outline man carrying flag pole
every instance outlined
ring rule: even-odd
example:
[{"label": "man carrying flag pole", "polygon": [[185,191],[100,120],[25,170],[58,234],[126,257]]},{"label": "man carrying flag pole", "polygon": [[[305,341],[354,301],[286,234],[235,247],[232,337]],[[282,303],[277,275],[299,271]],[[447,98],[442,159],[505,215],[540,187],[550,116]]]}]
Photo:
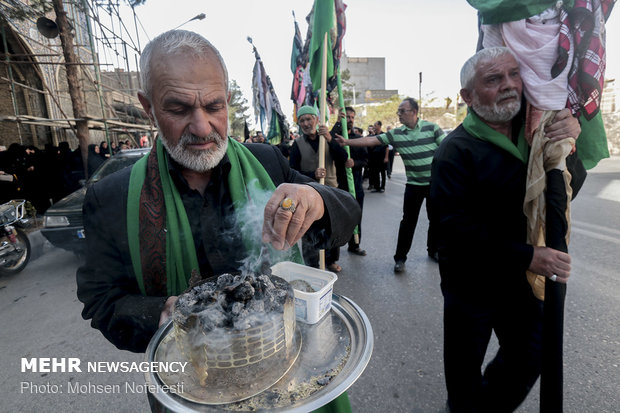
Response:
[{"label": "man carrying flag pole", "polygon": [[[310,50],[309,67],[310,75],[312,79],[313,89],[315,89],[317,85],[321,85],[321,103],[320,122],[321,126],[325,124],[327,84],[327,78],[333,76],[334,72],[334,65],[332,49],[332,43],[330,35],[335,33],[335,13],[334,0],[315,0],[313,9],[314,11],[312,27],[312,36]],[[345,392],[334,400],[316,411],[323,413],[334,412],[343,413],[352,411],[347,393]],[[325,142],[324,137],[320,137],[319,156],[324,162]],[[350,168],[346,174],[351,175]],[[354,188],[351,184],[348,188]]]},{"label": "man carrying flag pole", "polygon": [[[321,124],[324,123],[327,91],[327,84],[332,85],[335,78],[338,89],[338,103],[341,113],[345,113],[340,74],[340,67],[339,62],[341,54],[342,39],[345,32],[345,13],[346,5],[340,0],[316,0],[313,8],[312,27],[312,37],[310,43],[308,70],[311,78],[314,92],[318,89],[318,85],[326,85],[321,87]],[[350,193],[355,197],[354,179],[351,168],[346,168],[347,183]],[[346,119],[339,119],[342,123],[344,138],[348,139]],[[326,57],[325,62],[322,62],[320,52],[322,51]],[[350,157],[349,147],[345,147],[348,156]],[[321,77],[321,70],[325,70],[325,76]],[[357,227],[354,234],[358,234]],[[324,63],[321,67],[318,63]]]}]

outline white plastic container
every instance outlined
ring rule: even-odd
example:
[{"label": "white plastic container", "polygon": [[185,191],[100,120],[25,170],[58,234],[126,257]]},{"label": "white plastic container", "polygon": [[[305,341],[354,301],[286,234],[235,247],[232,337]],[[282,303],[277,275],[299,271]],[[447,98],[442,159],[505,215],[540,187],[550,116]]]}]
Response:
[{"label": "white plastic container", "polygon": [[337,278],[336,274],[329,272],[287,261],[276,264],[272,266],[272,274],[280,277],[289,282],[296,280],[302,280],[308,283],[316,291],[312,293],[300,291],[294,288],[296,320],[310,324],[316,324],[331,308],[333,286]]}]

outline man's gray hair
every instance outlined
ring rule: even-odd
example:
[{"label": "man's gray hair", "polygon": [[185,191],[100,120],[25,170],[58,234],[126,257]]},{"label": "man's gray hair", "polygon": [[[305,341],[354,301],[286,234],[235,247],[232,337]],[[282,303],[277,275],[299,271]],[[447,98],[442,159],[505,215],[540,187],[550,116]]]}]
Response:
[{"label": "man's gray hair", "polygon": [[512,51],[505,47],[493,47],[480,50],[474,55],[466,61],[461,70],[460,75],[461,88],[471,90],[473,86],[477,66],[481,62],[490,60],[509,54],[516,58]]},{"label": "man's gray hair", "polygon": [[185,54],[189,54],[194,57],[203,58],[210,52],[215,54],[218,59],[224,73],[226,92],[228,92],[228,74],[226,66],[222,57],[218,50],[206,39],[202,36],[194,32],[183,30],[170,30],[159,35],[146,45],[140,57],[140,72],[142,87],[142,92],[147,98],[151,99],[152,90],[151,79],[152,59],[154,54],[166,55]]}]

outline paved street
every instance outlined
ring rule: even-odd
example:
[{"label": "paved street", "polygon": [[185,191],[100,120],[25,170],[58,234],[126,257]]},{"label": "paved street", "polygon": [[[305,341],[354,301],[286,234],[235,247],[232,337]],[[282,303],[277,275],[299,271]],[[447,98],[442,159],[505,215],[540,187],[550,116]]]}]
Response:
[{"label": "paved street", "polygon": [[[398,224],[400,220],[405,179],[402,164],[397,157],[394,173],[384,193],[367,193],[364,210],[362,247],[368,251],[366,258],[351,255],[342,247],[340,263],[343,268],[335,285],[335,292],[353,299],[369,315],[374,331],[375,348],[369,366],[348,392],[355,412],[441,412],[445,402],[442,356],[442,303],[437,265],[426,256],[425,242],[427,221],[423,214],[420,219],[406,273],[395,275],[392,271]],[[21,373],[21,357],[78,357],[84,364],[90,361],[141,361],[144,356],[118,350],[80,317],[81,305],[75,295],[75,271],[79,263],[73,254],[43,244],[40,257],[30,263],[24,272],[16,276],[0,278],[0,329],[2,333],[0,367],[1,410],[31,412],[139,412],[148,410],[145,395],[122,391],[117,394],[68,394],[69,383],[118,384],[145,382],[141,373],[46,373]],[[573,269],[566,302],[565,339],[565,412],[618,412],[620,380],[620,271],[620,157],[604,161],[590,173],[584,187],[572,206],[572,237],[569,249],[573,258]],[[518,412],[538,412],[538,384]],[[492,342],[491,352],[498,347]]]}]

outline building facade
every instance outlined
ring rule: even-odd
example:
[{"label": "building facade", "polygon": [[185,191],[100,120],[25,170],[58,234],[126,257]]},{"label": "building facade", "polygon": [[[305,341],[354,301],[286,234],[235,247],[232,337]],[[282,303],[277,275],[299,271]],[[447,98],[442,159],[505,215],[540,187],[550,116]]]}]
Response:
[{"label": "building facade", "polygon": [[360,104],[384,101],[398,94],[398,90],[385,90],[385,57],[348,57],[345,52],[342,57],[341,62],[341,72],[348,71],[350,77],[348,83],[352,84],[354,97],[353,104]]},{"label": "building facade", "polygon": [[[55,25],[55,15],[53,11],[43,16],[33,9],[25,18],[12,17],[11,9],[0,8],[0,127],[0,145],[8,146],[13,143],[35,146],[41,148],[46,144],[58,145],[59,141],[67,141],[73,149],[79,145],[74,130],[75,122],[72,103],[69,93],[62,47]],[[100,63],[98,53],[102,48],[97,44],[92,25],[99,19],[93,19],[92,13],[97,13],[97,5],[85,2],[67,2],[65,8],[72,30],[75,52],[80,73],[79,80],[89,124],[89,139],[93,144],[105,140],[116,140],[120,135],[133,137],[150,130],[148,119],[141,110],[135,92],[138,88],[136,72],[131,72],[132,82],[127,81],[125,72],[125,86],[111,82],[101,69],[110,66]],[[21,7],[28,12],[30,7],[25,0]]]}]

